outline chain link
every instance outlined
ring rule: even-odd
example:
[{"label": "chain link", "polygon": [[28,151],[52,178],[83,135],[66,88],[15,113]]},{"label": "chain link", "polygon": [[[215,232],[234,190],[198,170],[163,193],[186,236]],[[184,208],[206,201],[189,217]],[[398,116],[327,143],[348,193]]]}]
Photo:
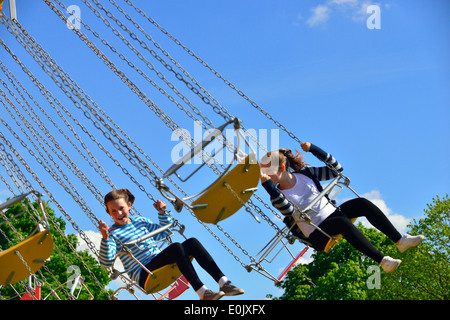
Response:
[{"label": "chain link", "polygon": [[[22,44],[27,51],[48,75],[53,79],[55,83],[75,105],[78,109],[82,110],[85,117],[93,123],[94,127],[101,131],[106,139],[110,141],[116,149],[122,153],[132,165],[136,167],[143,176],[148,178],[151,184],[155,186],[156,175],[128,144],[122,137],[125,136],[131,143],[148,160],[150,159],[135,143],[131,141],[117,125],[113,124],[114,127],[119,130],[122,135],[120,135],[106,122],[104,116],[111,123],[112,121],[76,84],[49,56],[28,34],[20,25],[17,21],[16,26],[20,29],[21,33],[15,33],[7,26],[8,30],[15,36],[18,42]],[[161,110],[121,71],[82,33],[74,30],[74,31],[87,46],[139,97],[172,131],[183,132],[172,119]],[[232,119],[232,117],[224,107],[223,107],[202,88],[195,79],[190,76],[174,59],[163,52],[196,86],[200,88],[200,91],[171,66],[155,53],[155,51],[150,49],[150,53],[170,72],[174,73],[175,77],[182,82],[204,102],[212,107],[214,111],[226,119]],[[189,100],[178,91],[173,84],[165,80],[164,75],[158,71],[132,46],[127,44],[127,40],[124,39],[117,30],[111,27],[109,22],[105,19],[87,2],[83,0],[86,5],[93,10],[96,16],[102,19],[105,24],[112,29],[115,35],[121,37],[122,41],[152,70],[156,72],[157,76],[165,82],[184,102],[188,104],[196,115],[202,117],[206,125],[212,125],[211,121],[202,115],[199,109],[192,105]],[[71,118],[107,155],[116,165],[120,167],[125,174],[145,192],[150,199],[154,199],[129,173],[95,138],[79,121],[71,116]],[[65,162],[62,158],[39,133],[38,134],[29,123],[25,125],[32,135],[38,142],[41,147],[43,147],[39,139],[43,140],[46,145],[71,169],[73,165],[69,158],[58,144],[55,148],[59,149],[68,162]],[[144,49],[149,50],[147,44],[136,37],[123,23],[118,20],[97,1],[94,0],[95,5],[105,12],[108,18],[113,19],[119,26],[123,30],[129,33],[130,37],[138,42]],[[251,201],[249,201],[249,205],[261,215],[274,229],[280,230],[263,211]],[[245,249],[226,232],[219,224],[217,228],[243,252],[247,256],[253,261],[254,260]],[[88,187],[94,195],[99,193],[92,182],[82,173],[78,175],[73,171],[81,181],[86,181]],[[202,223],[203,225],[242,266],[246,266],[206,225]],[[177,102],[161,88],[155,84],[155,87],[189,116],[195,117]],[[83,24],[85,28],[91,32],[104,44],[109,47],[112,51],[117,53],[117,50],[101,37],[87,25]],[[153,80],[149,79],[141,70],[137,68],[121,54],[118,56],[138,72],[142,76],[153,85]],[[66,23],[66,17],[48,0],[44,0],[47,5]],[[45,159],[42,154],[38,151],[40,158],[24,144],[20,137],[21,145],[28,149],[29,153],[36,158],[38,162],[46,168],[41,158]],[[81,198],[57,164],[53,162],[56,167],[63,177],[69,184],[74,192],[76,198]],[[141,32],[145,31],[120,9],[114,1],[110,0],[122,14],[123,13]],[[290,132],[280,123],[272,118],[268,113],[264,114],[292,137]],[[63,183],[54,169],[48,169],[52,172],[46,171],[54,175],[54,179]],[[182,139],[186,144],[193,143],[189,136],[183,136]],[[257,197],[266,207],[279,217],[279,214]],[[32,141],[32,139],[22,130],[37,151],[39,149]],[[240,95],[253,104],[243,92],[237,90]],[[86,204],[81,204],[87,212],[91,211]],[[94,105],[99,110],[103,117],[92,107]],[[59,0],[54,0],[61,6],[65,8]],[[53,137],[47,136],[51,142],[55,141]],[[102,168],[98,165],[99,172],[104,172]],[[81,105],[75,99],[76,96],[81,101]],[[135,8],[130,1],[124,0],[129,4]],[[255,142],[259,143],[255,138],[249,135]],[[98,221],[91,216],[93,223]],[[226,80],[219,75],[218,76],[228,84]],[[147,34],[145,33],[146,37],[153,42]],[[266,112],[257,106],[262,113]],[[49,158],[52,161],[50,154],[46,153]],[[161,171],[153,161],[151,161],[157,168]],[[3,125],[7,126],[2,118]],[[215,69],[209,68],[214,73]],[[229,87],[234,87],[230,82]],[[35,118],[27,112],[32,117],[34,122]],[[61,78],[61,82],[56,79]],[[195,54],[189,53],[195,57]],[[181,46],[185,47],[178,41]]]},{"label": "chain link", "polygon": [[272,121],[275,125],[288,134],[288,136],[300,144],[303,142],[290,131],[282,124],[277,120],[276,120],[266,111],[260,107],[257,103],[253,101],[241,90],[240,90],[228,80],[223,77],[220,73],[211,67],[211,66],[198,56],[190,49],[181,43],[181,41],[177,39],[172,35],[165,29],[160,26],[155,20],[147,16],[142,10],[138,8],[133,4],[131,0],[123,0],[132,7],[140,14],[156,27],[164,34],[170,38],[174,42],[185,50],[189,55],[193,57],[201,64],[213,73],[217,77],[220,79],[232,89],[237,92],[239,96],[240,96],[249,102],[253,107],[259,111],[268,119]]}]

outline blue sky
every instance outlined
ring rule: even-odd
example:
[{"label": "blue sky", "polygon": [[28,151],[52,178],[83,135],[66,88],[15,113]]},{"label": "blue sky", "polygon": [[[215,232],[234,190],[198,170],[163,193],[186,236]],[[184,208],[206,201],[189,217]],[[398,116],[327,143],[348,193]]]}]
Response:
[{"label": "blue sky", "polygon": [[[408,222],[423,216],[423,210],[433,197],[448,192],[450,176],[445,164],[449,156],[449,123],[450,37],[448,25],[449,3],[443,0],[425,1],[372,1],[356,0],[280,1],[135,1],[135,4],[303,141],[315,143],[335,156],[341,163],[355,190],[375,202],[404,233]],[[171,132],[65,25],[42,1],[18,0],[18,17],[21,24],[100,107],[165,170],[171,165],[171,151],[180,142],[171,140]],[[226,85],[122,1],[117,0],[120,5],[233,115],[243,120],[244,126],[262,133],[278,128]],[[264,299],[267,294],[281,295],[270,281],[255,273],[248,273],[185,211],[175,216],[187,226],[186,235],[199,238],[231,279],[247,291],[241,299]],[[147,82],[140,77],[82,26],[81,30],[153,101],[183,128],[193,134],[195,124]],[[242,210],[223,222],[223,227],[251,254],[256,254],[274,233],[266,224],[258,224]],[[13,142],[84,231],[96,231],[95,227],[77,206],[2,125],[1,131]],[[82,19],[162,87],[164,83],[113,35],[81,0],[63,0],[64,5],[79,5]],[[0,31],[1,38],[63,104],[87,126],[89,122],[52,82],[2,25]],[[136,190],[136,205],[145,216],[157,219],[149,201],[112,162],[103,155],[87,136],[82,136],[116,185]],[[136,42],[129,39],[134,46],[187,96],[194,105],[217,126],[224,121],[192,94]],[[1,60],[43,106],[47,103],[4,49],[0,48]],[[108,219],[100,205],[73,175],[73,182],[99,219]],[[206,168],[191,182],[182,186],[189,193],[201,188],[215,176]],[[380,29],[369,29],[366,22],[372,15],[365,10],[370,4],[380,7]],[[280,147],[299,149],[298,145],[284,133],[279,132]],[[276,275],[289,261],[286,256],[280,256],[269,266]],[[68,154],[90,175],[90,167],[67,145]],[[110,191],[105,182],[92,175],[97,187],[104,193]],[[197,267],[206,285],[214,289],[216,284]],[[96,136],[112,153],[116,151],[97,130]],[[0,116],[9,123],[16,125],[9,114],[2,109]],[[197,299],[196,294],[190,289],[180,298]],[[305,158],[312,166],[321,164],[308,153]],[[159,197],[158,191],[147,182],[145,186],[152,195]],[[105,7],[126,22],[124,18],[108,2]],[[344,192],[338,196],[340,201],[350,198],[350,193]],[[259,190],[257,195],[270,202],[263,190]],[[296,243],[291,250],[298,252],[304,247]],[[2,200],[9,195],[1,185]],[[233,247],[244,262],[246,257]],[[0,78],[7,82],[5,75],[0,72]],[[124,167],[131,165],[123,158]],[[16,126],[18,134],[25,137]]]}]

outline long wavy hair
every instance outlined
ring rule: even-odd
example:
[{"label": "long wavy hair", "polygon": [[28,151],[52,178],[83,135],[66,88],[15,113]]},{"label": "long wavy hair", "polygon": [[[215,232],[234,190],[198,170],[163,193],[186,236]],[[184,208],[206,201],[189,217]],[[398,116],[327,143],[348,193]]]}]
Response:
[{"label": "long wavy hair", "polygon": [[281,165],[285,165],[286,170],[290,169],[297,170],[308,165],[303,161],[304,157],[299,151],[295,150],[296,154],[294,155],[290,149],[280,149],[274,151],[268,152],[263,158],[261,162],[263,163],[272,165],[274,163],[278,162],[278,170]]}]

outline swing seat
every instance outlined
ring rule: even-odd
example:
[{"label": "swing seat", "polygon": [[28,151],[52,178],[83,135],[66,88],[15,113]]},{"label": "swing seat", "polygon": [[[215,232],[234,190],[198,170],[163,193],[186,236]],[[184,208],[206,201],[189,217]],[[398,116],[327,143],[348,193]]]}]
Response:
[{"label": "swing seat", "polygon": [[[334,246],[341,240],[343,236],[341,234],[337,234],[339,235],[336,235],[330,239],[328,241],[324,249],[325,254],[326,253],[329,253]],[[351,221],[353,224],[356,220],[356,218],[352,218]]]},{"label": "swing seat", "polygon": [[198,198],[192,203],[191,207],[197,218],[203,222],[216,224],[220,221],[229,217],[241,208],[250,198],[258,185],[260,177],[260,164],[256,161],[251,160],[256,158],[254,154],[249,154],[244,161],[238,164],[224,176],[218,180]]},{"label": "swing seat", "polygon": [[[147,278],[145,283],[144,290],[149,294],[158,292],[166,288],[173,283],[179,279],[182,275],[176,263],[172,263],[159,268],[153,271]],[[190,257],[191,261],[194,258]]]},{"label": "swing seat", "polygon": [[[33,274],[43,266],[50,256],[53,250],[53,241],[49,230],[44,230],[32,236],[18,244],[0,253],[0,285],[5,285],[12,284],[25,279],[30,276],[30,269]],[[25,263],[21,260],[20,256],[22,257]]]}]

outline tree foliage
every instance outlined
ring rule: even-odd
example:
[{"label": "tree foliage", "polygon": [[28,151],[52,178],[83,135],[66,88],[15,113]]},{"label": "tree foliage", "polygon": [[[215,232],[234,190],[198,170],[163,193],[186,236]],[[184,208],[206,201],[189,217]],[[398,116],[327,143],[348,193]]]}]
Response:
[{"label": "tree foliage", "polygon": [[[400,253],[394,243],[383,234],[372,228],[366,228],[358,223],[358,227],[362,232],[383,254],[401,259],[403,264],[393,273],[388,274],[383,272],[374,261],[363,255],[343,240],[333,248],[329,254],[321,252],[314,252],[312,256],[313,261],[305,265],[299,265],[288,273],[285,279],[276,285],[284,290],[283,295],[278,298],[268,297],[283,300],[298,300],[302,299],[315,300],[319,299],[336,300],[375,300],[406,299],[449,300],[450,296],[450,200],[447,194],[442,200],[437,196],[424,212],[426,216],[418,221],[414,220],[408,226],[410,235],[423,234],[426,238],[419,247]],[[307,281],[308,277],[317,287],[315,288]]]},{"label": "tree foliage", "polygon": [[[57,299],[69,299],[70,284],[65,284],[67,281],[73,279],[77,271],[81,272],[81,277],[85,279],[84,284],[88,288],[89,292],[84,288],[80,291],[78,299],[87,299],[91,298],[90,292],[96,300],[108,299],[108,295],[111,295],[111,291],[105,288],[110,281],[108,272],[100,266],[97,260],[89,254],[87,250],[74,252],[73,248],[77,248],[78,242],[76,235],[72,234],[62,236],[57,229],[60,229],[64,235],[66,223],[62,218],[56,217],[54,211],[47,202],[45,204],[48,218],[50,225],[51,233],[54,243],[54,248],[49,261],[35,275],[38,281],[44,281],[41,293],[42,298],[47,297],[48,300]],[[12,220],[11,223],[15,230],[7,223],[1,226],[0,239],[0,249],[5,250],[17,244],[27,237],[34,229],[37,225],[35,220],[33,220],[29,214],[24,214],[19,217]],[[12,285],[6,286],[0,288],[0,299],[19,299],[22,294],[26,292],[27,280]],[[9,218],[22,211],[21,205],[17,203],[7,209],[3,214],[2,221],[6,218]],[[25,202],[25,206],[32,206],[38,211],[40,211],[38,203],[33,203]],[[98,285],[91,274],[87,269],[91,271],[98,280],[101,286]],[[78,295],[79,289],[76,289],[74,294]],[[83,264],[78,257],[81,257]],[[68,266],[76,266],[71,268]],[[53,289],[54,293],[50,290]]]}]

